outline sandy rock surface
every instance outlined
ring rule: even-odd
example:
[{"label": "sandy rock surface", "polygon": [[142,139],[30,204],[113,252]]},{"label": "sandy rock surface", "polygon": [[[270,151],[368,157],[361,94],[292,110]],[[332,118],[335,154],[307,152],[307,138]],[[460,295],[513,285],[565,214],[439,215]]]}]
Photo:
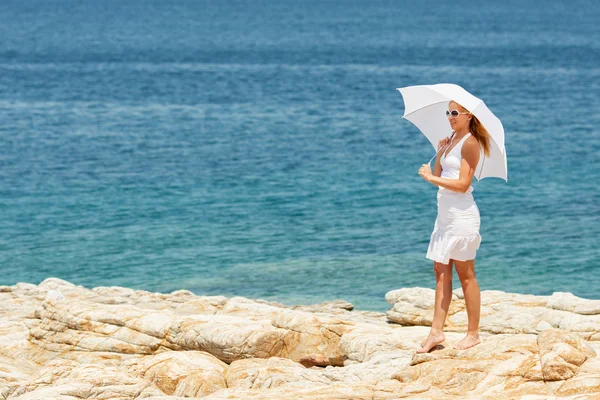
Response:
[{"label": "sandy rock surface", "polygon": [[313,305],[286,306],[275,302],[238,297],[198,296],[184,290],[163,294],[117,287],[84,288],[52,277],[37,285],[24,283],[0,287],[0,399],[180,399],[192,397],[206,399],[460,399],[468,397],[484,399],[600,399],[600,301],[581,299],[569,293],[538,296],[490,291],[482,291],[481,344],[463,351],[452,348],[465,334],[467,319],[462,291],[454,291],[445,333],[447,340],[428,354],[415,353],[427,335],[433,314],[434,293],[431,289],[407,288],[391,291],[385,296],[391,307],[387,313],[355,310],[351,303],[339,300]]}]

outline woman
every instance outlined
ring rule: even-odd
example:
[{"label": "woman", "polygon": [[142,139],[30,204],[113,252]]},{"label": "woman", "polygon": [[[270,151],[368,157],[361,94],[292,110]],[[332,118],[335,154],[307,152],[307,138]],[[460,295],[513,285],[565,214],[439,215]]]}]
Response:
[{"label": "woman", "polygon": [[428,164],[423,164],[418,173],[425,180],[439,187],[437,195],[438,211],[426,258],[433,260],[436,284],[434,317],[429,335],[417,352],[425,353],[445,340],[443,329],[452,296],[452,264],[454,264],[463,289],[468,317],[468,328],[466,336],[455,345],[455,349],[465,349],[480,343],[479,333],[480,305],[480,290],[475,276],[474,263],[476,252],[480,245],[481,237],[479,233],[480,221],[479,211],[472,195],[473,188],[471,183],[480,158],[480,148],[484,149],[484,156],[490,156],[490,137],[488,132],[476,117],[458,103],[451,101],[446,112],[450,125],[454,132],[451,138],[442,139],[439,143],[433,174]]}]

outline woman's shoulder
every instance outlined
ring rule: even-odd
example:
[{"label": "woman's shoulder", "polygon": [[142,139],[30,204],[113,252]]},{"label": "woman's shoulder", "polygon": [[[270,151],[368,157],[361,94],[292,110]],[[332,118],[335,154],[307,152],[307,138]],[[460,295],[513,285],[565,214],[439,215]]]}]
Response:
[{"label": "woman's shoulder", "polygon": [[465,141],[463,147],[475,147],[479,146],[479,142],[477,138],[473,135],[471,134]]},{"label": "woman's shoulder", "polygon": [[467,138],[463,144],[461,151],[462,154],[473,153],[475,153],[479,154],[480,150],[480,145],[478,139],[472,135],[471,136]]}]

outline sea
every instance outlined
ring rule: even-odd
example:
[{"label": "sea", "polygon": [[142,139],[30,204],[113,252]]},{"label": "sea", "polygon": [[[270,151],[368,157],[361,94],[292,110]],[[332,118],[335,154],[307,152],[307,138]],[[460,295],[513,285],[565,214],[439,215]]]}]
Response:
[{"label": "sea", "polygon": [[[34,283],[54,276],[85,287],[116,286],[167,293],[184,288],[200,295],[242,296],[293,305],[344,299],[360,310],[388,311],[385,293],[402,287],[436,287],[432,261],[425,258],[437,211],[436,188],[416,173],[436,152],[424,135],[403,117],[404,101],[396,87],[454,82],[481,99],[504,125],[508,179],[486,178],[476,184],[473,194],[481,215],[481,245],[474,264],[480,289],[543,295],[566,291],[588,299],[600,299],[600,8],[594,0],[551,1],[513,0],[502,1],[268,0],[1,0],[0,7],[0,284]],[[454,271],[453,288],[461,288]]]}]

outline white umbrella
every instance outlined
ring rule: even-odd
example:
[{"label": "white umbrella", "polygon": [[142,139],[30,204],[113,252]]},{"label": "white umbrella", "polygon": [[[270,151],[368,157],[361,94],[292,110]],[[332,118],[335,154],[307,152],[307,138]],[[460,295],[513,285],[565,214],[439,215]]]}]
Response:
[{"label": "white umbrella", "polygon": [[452,135],[452,129],[445,114],[448,104],[452,100],[460,104],[479,119],[491,136],[490,145],[490,157],[485,157],[482,148],[480,159],[474,174],[480,180],[486,177],[498,177],[507,181],[507,168],[506,153],[504,143],[504,130],[501,122],[488,108],[481,99],[474,96],[458,85],[452,84],[437,84],[433,85],[421,85],[398,88],[404,98],[405,110],[403,117],[413,123],[427,138],[436,150],[439,140]]}]

